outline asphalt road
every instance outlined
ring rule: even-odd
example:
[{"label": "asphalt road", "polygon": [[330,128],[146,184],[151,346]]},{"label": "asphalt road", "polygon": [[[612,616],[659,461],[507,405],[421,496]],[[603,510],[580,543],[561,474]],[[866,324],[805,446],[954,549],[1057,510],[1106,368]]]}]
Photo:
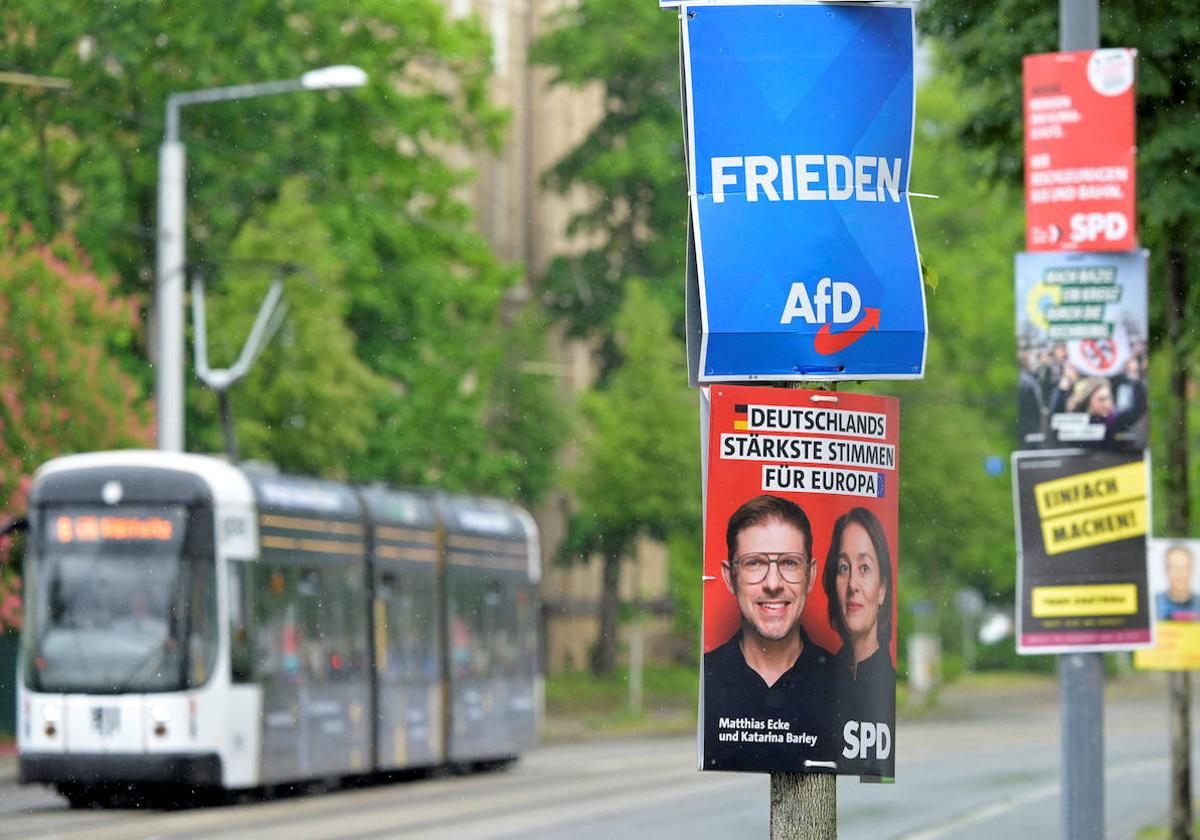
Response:
[{"label": "asphalt road", "polygon": [[[760,775],[697,773],[693,738],[654,738],[557,744],[541,747],[507,770],[472,775],[428,778],[290,799],[168,812],[132,810],[70,811],[56,795],[41,788],[17,788],[0,765],[0,837],[64,836],[98,838],[171,837],[324,838],[409,837],[500,838],[678,838],[682,840],[767,836],[769,779]],[[941,712],[899,721],[897,736],[897,784],[868,786],[851,779],[838,780],[839,838],[929,840],[936,838],[1050,838],[1059,836],[1059,711],[1053,683],[1018,690],[986,691],[949,698]],[[1105,712],[1106,826],[1109,838],[1131,838],[1142,826],[1165,822],[1168,773],[1165,688],[1147,680],[1109,688]]]}]

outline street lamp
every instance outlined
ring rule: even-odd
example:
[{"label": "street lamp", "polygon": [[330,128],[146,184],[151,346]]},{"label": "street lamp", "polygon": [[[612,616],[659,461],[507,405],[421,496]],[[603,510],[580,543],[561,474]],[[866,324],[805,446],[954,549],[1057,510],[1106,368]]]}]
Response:
[{"label": "street lamp", "polygon": [[179,133],[181,108],[191,105],[241,99],[306,90],[321,90],[361,87],[369,78],[362,69],[348,65],[336,65],[308,71],[297,79],[215,88],[171,94],[166,103],[165,136],[159,154],[158,216],[156,246],[156,283],[157,351],[155,360],[158,434],[158,449],[169,451],[183,451],[183,361],[184,357],[183,298],[185,259],[185,151]]}]

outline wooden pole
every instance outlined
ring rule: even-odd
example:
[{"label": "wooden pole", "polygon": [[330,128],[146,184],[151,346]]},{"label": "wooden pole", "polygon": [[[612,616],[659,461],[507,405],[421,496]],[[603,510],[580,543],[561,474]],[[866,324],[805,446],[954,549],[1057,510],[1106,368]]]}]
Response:
[{"label": "wooden pole", "polygon": [[[1186,251],[1174,240],[1167,254],[1166,346],[1169,361],[1167,411],[1166,505],[1167,534],[1186,538],[1191,532],[1189,471],[1188,388],[1190,379],[1189,352],[1183,342],[1186,326],[1186,314],[1189,297],[1189,277]],[[1171,672],[1169,679],[1169,721],[1171,768],[1170,793],[1171,837],[1175,840],[1189,840],[1193,835],[1190,754],[1190,676],[1188,672]]]},{"label": "wooden pole", "polygon": [[[773,772],[771,776],[770,807],[770,840],[836,840],[837,824],[836,776],[832,774]],[[838,382],[794,382],[780,383],[783,388],[837,391]]]},{"label": "wooden pole", "polygon": [[778,773],[771,773],[770,810],[770,840],[835,840],[837,833],[836,800],[836,775],[820,773]]}]

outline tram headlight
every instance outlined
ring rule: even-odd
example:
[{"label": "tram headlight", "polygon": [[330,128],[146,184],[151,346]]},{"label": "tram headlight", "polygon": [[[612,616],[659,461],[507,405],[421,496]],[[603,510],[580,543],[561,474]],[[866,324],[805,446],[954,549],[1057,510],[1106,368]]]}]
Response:
[{"label": "tram headlight", "polygon": [[57,729],[61,714],[60,708],[57,704],[47,703],[41,706],[41,713],[44,723],[44,732],[47,737],[52,738],[57,734]]},{"label": "tram headlight", "polygon": [[150,717],[154,724],[153,729],[154,734],[159,737],[164,737],[167,733],[167,728],[166,724],[170,717],[170,711],[166,704],[161,702],[157,702],[150,707],[149,713]]}]

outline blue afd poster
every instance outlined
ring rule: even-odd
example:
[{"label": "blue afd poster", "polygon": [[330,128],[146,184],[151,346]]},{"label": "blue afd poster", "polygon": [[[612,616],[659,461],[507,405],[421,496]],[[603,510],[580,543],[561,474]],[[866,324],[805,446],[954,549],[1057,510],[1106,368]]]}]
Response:
[{"label": "blue afd poster", "polygon": [[920,378],[923,374],[926,339],[924,291],[908,195],[914,112],[913,11],[896,6],[682,3],[681,8],[690,200],[700,311],[698,381]]}]

